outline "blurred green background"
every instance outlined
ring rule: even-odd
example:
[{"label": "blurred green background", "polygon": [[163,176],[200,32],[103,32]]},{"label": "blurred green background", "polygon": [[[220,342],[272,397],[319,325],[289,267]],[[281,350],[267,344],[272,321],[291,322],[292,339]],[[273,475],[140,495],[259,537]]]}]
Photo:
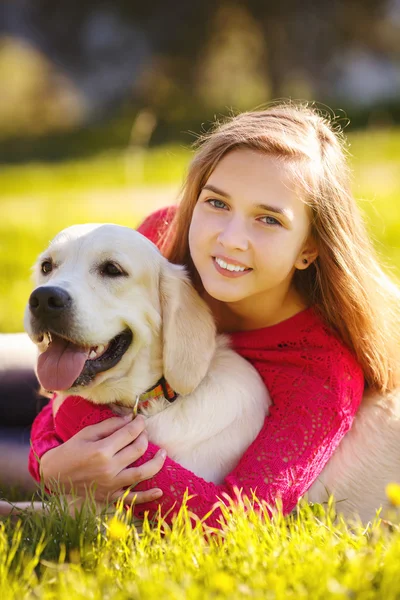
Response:
[{"label": "blurred green background", "polygon": [[13,0],[3,2],[0,11],[0,212],[0,332],[21,331],[24,308],[31,288],[30,266],[54,234],[63,227],[79,222],[115,222],[134,226],[155,208],[176,202],[196,134],[207,129],[215,117],[259,106],[277,98],[307,99],[332,108],[348,137],[354,174],[354,192],[367,219],[379,253],[395,276],[400,266],[400,211],[398,197],[400,186],[400,0],[330,0],[269,3],[259,0],[236,1],[202,0],[163,2],[155,0],[146,7],[118,0],[77,2],[62,0],[58,2]]}]

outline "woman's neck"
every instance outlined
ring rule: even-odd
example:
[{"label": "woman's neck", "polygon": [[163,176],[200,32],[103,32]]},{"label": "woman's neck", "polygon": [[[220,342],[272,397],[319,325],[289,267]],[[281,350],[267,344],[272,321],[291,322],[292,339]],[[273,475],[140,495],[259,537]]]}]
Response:
[{"label": "woman's neck", "polygon": [[308,307],[297,291],[291,289],[284,298],[277,298],[274,302],[266,303],[265,297],[260,298],[254,297],[231,303],[222,302],[213,298],[204,291],[203,298],[209,306],[213,314],[217,324],[218,333],[253,330],[271,326],[288,319]]}]

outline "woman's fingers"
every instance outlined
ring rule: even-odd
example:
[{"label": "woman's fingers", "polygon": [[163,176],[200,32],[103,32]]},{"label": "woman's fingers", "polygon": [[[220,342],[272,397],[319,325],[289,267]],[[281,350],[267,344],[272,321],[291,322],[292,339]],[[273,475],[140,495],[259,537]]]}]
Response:
[{"label": "woman's fingers", "polygon": [[140,504],[150,502],[160,498],[163,494],[162,490],[158,488],[154,488],[147,491],[140,491],[136,492],[134,491],[128,493],[125,497],[123,491],[117,497],[124,497],[124,504],[129,506],[133,504]]},{"label": "woman's fingers", "polygon": [[139,458],[144,455],[148,447],[148,438],[147,433],[144,429],[139,435],[133,442],[118,452],[115,456],[115,460],[118,460],[118,472],[123,470],[133,463]]},{"label": "woman's fingers", "polygon": [[[88,482],[96,482],[95,495],[97,500],[104,501],[107,497],[111,500],[116,500],[124,494],[123,489],[132,488],[140,482],[154,477],[161,469],[165,461],[166,452],[161,450],[150,460],[136,467],[128,466],[144,455],[148,446],[147,434],[145,430],[145,419],[140,415],[133,420],[116,417],[87,427],[61,446],[47,452],[42,459],[53,452],[62,452],[64,457],[60,457],[58,463],[63,465],[65,472],[65,462],[70,463],[70,467],[63,479],[71,480],[79,494],[87,488]],[[154,500],[163,494],[160,490],[153,489],[145,491],[130,491],[126,499],[127,504],[131,503],[136,495],[138,504]]]},{"label": "woman's fingers", "polygon": [[98,441],[110,436],[132,421],[132,416],[122,417],[109,418],[97,424],[87,426],[77,433],[74,437],[84,439],[88,441]]},{"label": "woman's fingers", "polygon": [[101,441],[103,448],[109,456],[113,456],[121,450],[136,440],[145,428],[145,419],[139,415],[133,420],[129,421],[122,427]]},{"label": "woman's fingers", "polygon": [[139,466],[123,469],[115,479],[116,485],[121,488],[124,488],[135,485],[142,481],[150,479],[156,475],[161,469],[165,461],[166,455],[165,450],[160,449],[153,458]]}]

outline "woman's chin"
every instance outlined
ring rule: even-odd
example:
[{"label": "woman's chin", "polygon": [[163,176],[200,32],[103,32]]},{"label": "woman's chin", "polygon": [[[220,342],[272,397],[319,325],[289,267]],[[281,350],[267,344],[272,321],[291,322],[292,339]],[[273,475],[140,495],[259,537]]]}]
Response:
[{"label": "woman's chin", "polygon": [[232,286],[220,285],[216,285],[210,282],[208,283],[203,281],[204,287],[209,296],[218,301],[223,302],[230,303],[237,302],[251,295],[242,289],[232,289]]}]

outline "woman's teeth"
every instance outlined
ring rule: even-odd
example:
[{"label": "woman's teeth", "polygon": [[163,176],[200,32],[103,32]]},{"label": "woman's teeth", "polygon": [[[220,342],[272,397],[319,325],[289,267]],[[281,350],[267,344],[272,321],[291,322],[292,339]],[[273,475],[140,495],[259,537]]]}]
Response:
[{"label": "woman's teeth", "polygon": [[240,266],[227,263],[221,259],[216,257],[215,256],[215,260],[220,267],[227,270],[232,271],[242,272],[246,270],[249,270],[245,267],[240,267]]}]

